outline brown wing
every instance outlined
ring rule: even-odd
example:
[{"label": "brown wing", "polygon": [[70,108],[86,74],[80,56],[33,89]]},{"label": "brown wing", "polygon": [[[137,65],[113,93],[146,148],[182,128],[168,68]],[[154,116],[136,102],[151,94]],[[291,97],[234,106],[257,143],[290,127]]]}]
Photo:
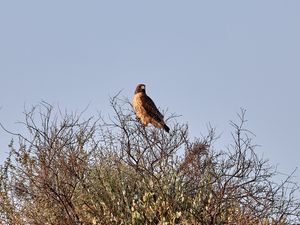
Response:
[{"label": "brown wing", "polygon": [[150,97],[146,95],[142,95],[141,98],[143,108],[145,109],[149,116],[158,121],[159,122],[163,122],[163,116],[159,111],[154,103]]}]

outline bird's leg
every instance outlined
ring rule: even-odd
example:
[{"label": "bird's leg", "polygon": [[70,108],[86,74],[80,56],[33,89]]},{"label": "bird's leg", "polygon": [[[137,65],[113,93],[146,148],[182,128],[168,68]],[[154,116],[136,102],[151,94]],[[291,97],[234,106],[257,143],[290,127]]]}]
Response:
[{"label": "bird's leg", "polygon": [[142,124],[143,124],[141,119],[137,116],[134,118],[136,118],[136,122],[137,121]]},{"label": "bird's leg", "polygon": [[141,122],[142,128],[146,134],[146,126],[148,125],[146,125],[142,123]]}]

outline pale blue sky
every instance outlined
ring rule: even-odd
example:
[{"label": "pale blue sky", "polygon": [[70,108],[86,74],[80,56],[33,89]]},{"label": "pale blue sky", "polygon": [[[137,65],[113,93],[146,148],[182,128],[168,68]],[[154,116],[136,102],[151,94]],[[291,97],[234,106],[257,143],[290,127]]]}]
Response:
[{"label": "pale blue sky", "polygon": [[[23,118],[22,112],[25,104],[30,107],[44,100],[70,110],[82,110],[89,104],[88,114],[95,115],[99,111],[106,113],[110,112],[108,98],[122,89],[122,95],[131,98],[137,83],[145,83],[149,94],[159,107],[181,115],[180,121],[189,123],[192,138],[206,132],[206,124],[211,123],[223,137],[219,142],[220,147],[229,144],[229,120],[236,119],[236,114],[242,106],[247,109],[248,126],[257,136],[255,140],[260,146],[257,151],[275,165],[279,164],[279,170],[288,173],[300,165],[299,133],[300,97],[300,1],[158,1],[10,1],[0,2],[0,76],[1,80],[0,99],[0,118],[5,127],[17,132],[20,126],[14,123]],[[11,137],[0,130],[0,156],[1,162],[7,154],[7,145]],[[296,171],[297,179],[300,184],[300,172]]]}]

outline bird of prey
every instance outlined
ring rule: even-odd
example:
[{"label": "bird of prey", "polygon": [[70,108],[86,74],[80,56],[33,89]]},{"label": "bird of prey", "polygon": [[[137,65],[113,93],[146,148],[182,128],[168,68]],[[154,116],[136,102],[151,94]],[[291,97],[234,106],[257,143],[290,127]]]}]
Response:
[{"label": "bird of prey", "polygon": [[153,101],[146,93],[145,86],[144,84],[139,84],[136,88],[135,93],[133,99],[133,107],[137,117],[140,121],[142,124],[146,125],[149,123],[153,124],[156,128],[162,128],[167,132],[169,132],[170,128],[165,124],[163,115],[160,113]]}]

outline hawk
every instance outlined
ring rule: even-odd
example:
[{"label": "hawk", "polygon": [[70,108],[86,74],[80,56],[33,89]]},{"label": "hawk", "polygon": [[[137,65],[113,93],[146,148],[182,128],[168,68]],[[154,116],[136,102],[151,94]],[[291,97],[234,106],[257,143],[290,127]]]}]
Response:
[{"label": "hawk", "polygon": [[170,128],[165,124],[163,115],[160,113],[153,101],[146,93],[145,86],[144,84],[139,84],[136,88],[135,93],[133,99],[133,107],[137,117],[141,122],[142,124],[146,125],[149,123],[153,124],[154,126],[158,128],[162,128],[167,132],[169,132]]}]

